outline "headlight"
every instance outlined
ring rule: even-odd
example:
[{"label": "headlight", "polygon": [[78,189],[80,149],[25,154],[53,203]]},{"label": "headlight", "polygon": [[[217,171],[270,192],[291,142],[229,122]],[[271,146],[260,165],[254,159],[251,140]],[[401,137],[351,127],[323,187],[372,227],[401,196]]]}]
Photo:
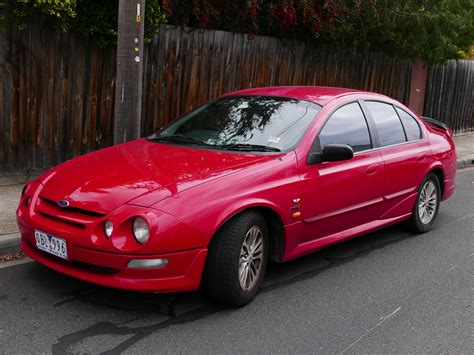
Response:
[{"label": "headlight", "polygon": [[144,219],[140,217],[136,217],[133,222],[133,224],[132,228],[134,236],[138,243],[143,244],[144,244],[148,241],[150,232],[149,233],[149,228],[148,224]]},{"label": "headlight", "polygon": [[107,220],[104,225],[104,231],[107,238],[111,238],[110,237],[113,231],[114,226],[112,221],[111,220]]}]

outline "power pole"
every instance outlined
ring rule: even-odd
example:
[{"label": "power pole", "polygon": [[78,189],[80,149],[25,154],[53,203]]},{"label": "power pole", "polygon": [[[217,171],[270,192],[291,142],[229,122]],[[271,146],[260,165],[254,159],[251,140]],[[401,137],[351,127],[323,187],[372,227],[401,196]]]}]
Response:
[{"label": "power pole", "polygon": [[119,0],[118,23],[117,54],[117,66],[115,100],[114,131],[114,144],[116,144],[135,139],[140,137],[142,95],[143,67],[143,53],[144,49],[143,40],[145,8],[145,0]]}]

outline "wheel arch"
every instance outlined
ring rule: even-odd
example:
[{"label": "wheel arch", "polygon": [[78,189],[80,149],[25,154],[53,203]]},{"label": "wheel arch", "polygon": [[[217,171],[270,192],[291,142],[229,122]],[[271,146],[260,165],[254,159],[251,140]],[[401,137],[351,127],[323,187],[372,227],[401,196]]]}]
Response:
[{"label": "wheel arch", "polygon": [[444,196],[445,186],[445,173],[441,165],[434,165],[436,166],[432,166],[428,174],[432,173],[435,174],[438,179],[440,186],[441,192],[441,196]]},{"label": "wheel arch", "polygon": [[267,223],[269,231],[270,249],[270,259],[279,262],[283,260],[283,254],[285,246],[285,235],[283,219],[277,209],[273,205],[253,203],[235,210],[231,213],[226,215],[221,221],[211,239],[215,238],[219,231],[236,216],[248,211],[256,211],[262,215]]}]

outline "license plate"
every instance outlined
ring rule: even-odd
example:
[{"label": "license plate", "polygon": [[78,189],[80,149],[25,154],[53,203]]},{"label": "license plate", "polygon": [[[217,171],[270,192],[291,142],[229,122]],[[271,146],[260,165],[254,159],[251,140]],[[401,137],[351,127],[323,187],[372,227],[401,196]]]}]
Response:
[{"label": "license plate", "polygon": [[37,230],[35,230],[35,234],[36,244],[37,248],[46,252],[54,255],[67,260],[67,249],[66,240],[54,236]]}]

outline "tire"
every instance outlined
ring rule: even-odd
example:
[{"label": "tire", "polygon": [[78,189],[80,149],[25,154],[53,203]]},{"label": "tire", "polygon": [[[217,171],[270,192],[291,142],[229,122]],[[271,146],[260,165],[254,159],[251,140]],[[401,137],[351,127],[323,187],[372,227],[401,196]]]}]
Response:
[{"label": "tire", "polygon": [[[410,219],[407,223],[408,227],[413,231],[417,233],[424,233],[432,229],[438,214],[441,197],[441,193],[440,184],[438,178],[434,173],[430,173],[424,180],[419,189],[417,197],[412,211],[412,215]],[[430,208],[430,212],[419,205],[426,206],[426,195],[430,193],[431,190],[430,185],[433,189],[435,200],[431,200],[429,204]],[[423,205],[423,201],[425,201]]]},{"label": "tire", "polygon": [[[255,211],[245,211],[232,218],[216,233],[209,246],[209,250],[203,276],[203,288],[209,297],[218,302],[229,306],[240,307],[245,305],[254,299],[263,280],[268,262],[269,246],[268,226],[263,216]],[[255,241],[261,241],[261,253],[256,249],[260,249],[256,243],[252,250],[251,242],[255,236]],[[253,278],[249,275],[248,270],[252,271]],[[250,258],[254,261],[249,262]],[[248,278],[244,279],[246,274]]]}]

